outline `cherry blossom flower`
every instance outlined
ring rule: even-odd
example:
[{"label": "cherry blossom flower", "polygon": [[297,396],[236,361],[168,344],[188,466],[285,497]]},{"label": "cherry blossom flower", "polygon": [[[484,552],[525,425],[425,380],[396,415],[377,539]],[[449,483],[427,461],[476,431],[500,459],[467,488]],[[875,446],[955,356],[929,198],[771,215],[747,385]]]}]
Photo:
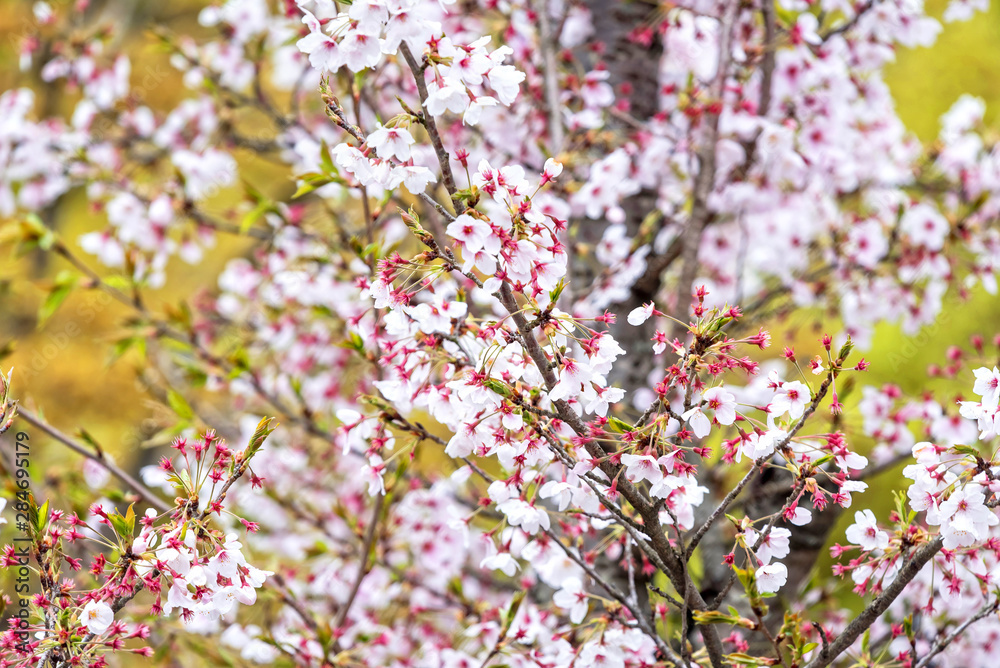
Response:
[{"label": "cherry blossom flower", "polygon": [[711,420],[702,412],[701,407],[694,407],[682,415],[694,433],[696,437],[703,438],[709,434],[711,430]]},{"label": "cherry blossom flower", "polygon": [[588,597],[579,578],[571,577],[563,581],[560,589],[553,594],[553,603],[557,606],[570,612],[570,621],[576,624],[581,623],[588,613],[589,605]]},{"label": "cherry blossom flower", "polygon": [[309,56],[309,63],[318,70],[329,72],[334,72],[344,65],[346,59],[335,41],[324,32],[320,23],[312,13],[304,10],[303,22],[309,27],[309,34],[297,41],[297,48]]},{"label": "cherry blossom flower", "polygon": [[592,377],[592,371],[587,365],[571,358],[564,359],[562,371],[558,382],[549,393],[549,397],[552,401],[556,401],[580,394],[583,390],[584,383],[589,383]]},{"label": "cherry blossom flower", "polygon": [[381,458],[377,455],[373,455],[370,459],[369,464],[364,467],[361,472],[362,479],[366,481],[368,485],[368,493],[372,496],[385,494],[384,472],[385,468]]},{"label": "cherry blossom flower", "polygon": [[756,570],[755,575],[758,590],[762,593],[772,593],[776,592],[786,583],[788,574],[786,566],[779,562],[774,562],[760,567]]},{"label": "cherry blossom flower", "polygon": [[752,547],[760,540],[760,546],[755,550],[755,554],[761,565],[768,565],[772,559],[782,559],[790,553],[790,543],[791,531],[783,527],[773,527],[761,540],[761,535],[751,527],[744,531],[746,543]]},{"label": "cherry blossom flower", "polygon": [[926,204],[919,204],[907,210],[900,223],[900,227],[914,243],[933,251],[941,250],[949,230],[949,226],[946,220],[933,208]]},{"label": "cherry blossom flower", "polygon": [[490,69],[487,75],[490,85],[496,93],[499,100],[502,104],[509,105],[515,101],[519,92],[519,84],[524,80],[526,75],[522,72],[516,70],[513,66],[507,65],[499,65]]},{"label": "cherry blossom flower", "polygon": [[543,484],[539,490],[539,494],[540,498],[545,499],[554,498],[558,499],[558,510],[561,512],[566,510],[572,501],[573,493],[577,488],[567,482],[554,481],[550,480]]},{"label": "cherry blossom flower", "polygon": [[1000,369],[994,367],[992,371],[984,367],[974,370],[974,374],[976,379],[973,389],[974,392],[982,397],[982,403],[985,408],[990,409],[995,409],[1000,407]]},{"label": "cherry blossom flower", "polygon": [[82,622],[87,628],[88,632],[96,635],[100,635],[106,632],[114,621],[114,613],[109,605],[99,601],[92,600],[85,605],[81,612],[81,618]]},{"label": "cherry blossom flower", "polygon": [[800,419],[811,399],[811,394],[808,386],[798,381],[784,382],[770,403],[770,407],[776,416],[787,413],[791,419]]},{"label": "cherry blossom flower", "polygon": [[492,231],[488,224],[467,214],[461,214],[446,227],[447,234],[462,244],[463,248],[473,254],[483,249],[488,242],[494,248],[493,255],[500,250],[499,239],[490,242]]},{"label": "cherry blossom flower", "polygon": [[750,434],[746,439],[742,441],[736,457],[738,463],[741,459],[741,454],[745,454],[752,459],[756,460],[774,453],[777,445],[785,439],[787,435],[785,431],[778,429],[773,429],[762,434],[754,433]]},{"label": "cherry blossom flower", "polygon": [[650,318],[654,311],[654,306],[651,302],[640,307],[635,308],[629,313],[627,319],[629,323],[634,326],[637,326],[643,323]]},{"label": "cherry blossom flower", "polygon": [[469,105],[469,98],[464,86],[449,81],[443,85],[433,84],[428,86],[429,92],[427,103],[428,112],[433,116],[440,116],[447,111],[458,114],[463,113]]},{"label": "cherry blossom flower", "polygon": [[797,526],[804,526],[812,521],[812,512],[801,506],[797,506],[788,513],[786,514],[785,519],[790,523]]},{"label": "cherry blossom flower", "polygon": [[[494,545],[489,554],[480,561],[480,567],[492,570],[498,570],[508,577],[512,577],[516,572],[519,567],[518,563],[509,552],[498,552]],[[489,541],[489,545],[492,546],[492,541]]]},{"label": "cherry blossom flower", "polygon": [[721,425],[732,425],[736,419],[736,403],[735,396],[720,386],[708,389],[703,393],[702,398],[708,408],[713,409],[715,418]]},{"label": "cherry blossom flower", "polygon": [[889,544],[889,537],[887,533],[879,529],[874,515],[871,510],[866,510],[855,512],[855,523],[848,527],[846,534],[847,539],[852,543],[860,546],[863,551],[886,550]]},{"label": "cherry blossom flower", "polygon": [[985,496],[980,490],[967,487],[955,491],[944,501],[934,513],[929,513],[928,521],[941,524],[945,547],[949,550],[959,546],[967,546],[978,540],[982,540],[986,537],[989,527],[997,525],[1000,521],[994,512],[985,506]]},{"label": "cherry blossom flower", "polygon": [[541,528],[548,529],[550,525],[549,517],[545,510],[536,507],[518,498],[513,498],[497,505],[498,510],[504,514],[511,525],[519,527],[527,533],[534,536]]},{"label": "cherry blossom flower", "polygon": [[379,127],[367,137],[367,145],[374,149],[380,158],[387,160],[396,159],[404,162],[410,159],[411,152],[410,147],[415,141],[409,132],[405,129],[395,127],[391,128]]},{"label": "cherry blossom flower", "polygon": [[649,455],[640,455],[626,454],[621,457],[622,464],[626,467],[626,477],[630,482],[635,483],[645,480],[655,484],[661,480],[663,476],[662,471],[656,459]]}]

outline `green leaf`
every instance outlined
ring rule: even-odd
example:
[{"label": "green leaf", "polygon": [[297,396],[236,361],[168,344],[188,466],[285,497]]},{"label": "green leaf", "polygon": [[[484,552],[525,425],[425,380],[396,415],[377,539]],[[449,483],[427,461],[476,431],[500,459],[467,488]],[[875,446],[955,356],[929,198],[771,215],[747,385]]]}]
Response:
[{"label": "green leaf", "polygon": [[696,624],[702,625],[707,624],[731,623],[732,618],[731,616],[716,610],[714,611],[703,611],[697,610],[692,612],[692,617]]},{"label": "green leaf", "polygon": [[817,469],[821,468],[825,464],[835,459],[835,454],[826,454],[816,460],[812,462],[812,466]]},{"label": "green leaf", "polygon": [[49,502],[48,500],[37,510],[37,514],[35,520],[38,533],[42,533],[48,521],[49,513],[48,511],[49,507]]},{"label": "green leaf", "polygon": [[351,349],[361,353],[364,351],[364,342],[360,335],[355,332],[350,332],[348,335],[348,340],[342,342],[338,345],[341,347]]},{"label": "green leaf", "polygon": [[125,517],[125,521],[128,526],[129,534],[130,535],[134,532],[135,520],[134,503],[129,505]]},{"label": "green leaf", "polygon": [[564,290],[566,286],[565,280],[561,278],[557,285],[550,293],[550,302],[554,304],[556,303]]},{"label": "green leaf", "polygon": [[754,628],[756,624],[754,621],[740,616],[736,610],[730,606],[730,614],[726,614],[719,611],[694,611],[692,614],[694,621],[698,624],[725,624],[733,626],[739,626],[750,629]]},{"label": "green leaf", "polygon": [[292,198],[294,199],[306,194],[331,183],[344,183],[343,179],[337,176],[329,175],[315,172],[311,172],[299,176],[301,184]]},{"label": "green leaf", "polygon": [[121,538],[126,539],[131,539],[133,526],[130,526],[126,518],[116,512],[108,515],[108,519],[117,535]]},{"label": "green leaf", "polygon": [[37,248],[44,250],[50,250],[58,240],[54,232],[44,224],[42,220],[35,214],[29,214],[26,218],[21,221],[21,243],[17,250],[17,255],[22,256],[28,252]]},{"label": "green leaf", "polygon": [[76,436],[82,441],[94,449],[99,455],[104,451],[95,438],[84,429],[81,428],[76,431]]},{"label": "green leaf", "polygon": [[29,492],[28,497],[28,508],[27,510],[29,527],[33,530],[35,534],[39,533],[42,530],[38,528],[39,522],[39,510],[35,500],[33,494]]},{"label": "green leaf", "polygon": [[114,342],[108,362],[110,364],[116,361],[126,354],[131,348],[136,348],[142,357],[145,357],[145,341],[142,337],[134,336],[129,336]]},{"label": "green leaf", "polygon": [[728,654],[723,657],[727,663],[752,666],[757,666],[770,665],[769,660],[756,657],[743,653],[735,653],[731,654]]},{"label": "green leaf", "polygon": [[168,403],[170,407],[178,416],[187,421],[192,421],[195,416],[193,410],[185,399],[178,393],[170,388],[167,394]]},{"label": "green leaf", "polygon": [[268,435],[272,433],[278,425],[271,426],[275,418],[264,417],[258,424],[247,448],[246,453],[247,458],[252,457],[262,446]]},{"label": "green leaf", "polygon": [[497,394],[506,397],[511,397],[512,393],[506,384],[501,381],[492,378],[488,378],[483,381],[483,385]]},{"label": "green leaf", "polygon": [[54,314],[76,286],[77,281],[75,275],[67,271],[63,271],[57,277],[54,284],[39,310],[38,322],[39,328]]},{"label": "green leaf", "polygon": [[120,275],[111,275],[101,280],[109,286],[122,291],[128,291],[132,289],[133,283],[130,278]]},{"label": "green leaf", "polygon": [[846,360],[854,348],[854,343],[849,336],[847,340],[843,345],[838,354],[838,358],[842,360]]},{"label": "green leaf", "polygon": [[980,452],[976,449],[974,447],[962,444],[958,444],[951,446],[951,449],[958,454],[976,457],[980,457]]},{"label": "green leaf", "polygon": [[180,488],[184,488],[184,481],[181,476],[175,473],[167,474],[167,480],[172,483],[175,487]]},{"label": "green leaf", "polygon": [[623,433],[632,431],[632,425],[625,422],[618,418],[611,416],[609,419],[609,423],[613,430],[619,433]]},{"label": "green leaf", "polygon": [[523,601],[527,592],[525,590],[521,589],[514,594],[510,605],[504,614],[504,620],[502,632],[500,636],[501,638],[505,638],[512,624],[517,612]]},{"label": "green leaf", "polygon": [[274,210],[273,205],[269,202],[263,202],[258,205],[242,219],[240,226],[240,233],[245,234],[259,220],[266,214]]},{"label": "green leaf", "polygon": [[244,190],[249,200],[256,205],[266,201],[269,201],[267,197],[248,181],[244,179],[242,179]]},{"label": "green leaf", "polygon": [[326,175],[337,175],[338,173],[333,161],[328,144],[323,140],[321,140],[320,155],[320,164],[323,171]]}]

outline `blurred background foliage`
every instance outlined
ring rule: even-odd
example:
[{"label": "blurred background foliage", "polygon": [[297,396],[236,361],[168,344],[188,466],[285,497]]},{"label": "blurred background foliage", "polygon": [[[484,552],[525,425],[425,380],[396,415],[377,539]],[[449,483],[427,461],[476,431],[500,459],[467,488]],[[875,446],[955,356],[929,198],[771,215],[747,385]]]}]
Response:
[{"label": "blurred background foliage", "polygon": [[[48,286],[67,265],[58,257],[34,254],[19,258],[0,250],[0,368],[15,367],[14,394],[28,406],[44,413],[48,420],[68,434],[83,427],[127,468],[153,460],[142,444],[174,419],[157,394],[138,378],[137,372],[143,365],[133,351],[110,364],[112,341],[128,314],[123,306],[98,299],[97,293],[76,290],[41,328],[37,317]],[[1000,2],[994,2],[990,11],[966,23],[946,24],[934,48],[901,51],[887,75],[902,121],[925,143],[935,141],[941,115],[964,93],[987,100],[987,122],[1000,130]],[[862,423],[856,407],[862,384],[896,383],[914,398],[929,390],[949,395],[969,390],[971,378],[927,380],[927,365],[942,364],[948,345],[968,346],[970,336],[979,332],[988,341],[1000,331],[1000,300],[977,287],[964,299],[952,294],[938,323],[910,336],[896,326],[880,326],[871,350],[856,352],[874,363],[870,371],[856,379],[859,387],[841,398],[847,406],[841,424],[851,434]],[[157,84],[141,87],[141,102],[159,110],[169,109],[189,94],[148,28],[157,22],[175,33],[206,37],[212,33],[197,24],[197,13],[205,3],[197,1],[96,0],[91,10],[123,31],[117,47],[132,55],[132,85],[139,85],[148,77]],[[69,116],[77,99],[75,92],[41,83],[36,71],[21,72],[17,64],[20,41],[32,25],[31,2],[0,0],[0,90],[28,86],[37,92],[36,113]],[[154,312],[214,288],[217,276],[228,259],[249,252],[247,240],[219,234],[217,247],[194,270],[177,259],[168,269],[166,287],[148,292],[146,303]],[[775,356],[784,345],[794,345],[801,361],[819,352],[818,337],[825,331],[836,332],[837,326],[820,313],[800,313],[771,324]],[[105,214],[92,208],[81,191],[64,198],[45,218],[73,248],[79,235],[106,226]],[[243,179],[272,197],[288,197],[295,188],[287,171],[240,148],[236,152]],[[41,439],[34,439],[33,455],[36,479],[45,474],[52,480],[79,468],[78,460],[61,448],[40,448]],[[243,196],[238,186],[222,191],[204,207],[217,218],[232,217]],[[888,511],[893,500],[872,494],[865,500],[879,511]],[[932,15],[940,17],[947,0],[928,1]],[[862,452],[869,446],[854,441]]]}]

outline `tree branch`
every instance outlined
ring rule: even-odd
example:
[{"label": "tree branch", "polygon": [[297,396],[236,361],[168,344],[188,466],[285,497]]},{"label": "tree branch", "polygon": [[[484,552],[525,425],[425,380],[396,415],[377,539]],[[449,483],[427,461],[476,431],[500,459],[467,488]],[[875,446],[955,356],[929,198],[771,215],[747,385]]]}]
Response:
[{"label": "tree branch", "polygon": [[966,631],[971,625],[995,612],[1000,606],[1000,599],[995,599],[990,603],[985,605],[970,618],[966,620],[945,637],[937,640],[929,652],[916,664],[914,668],[926,668],[932,659],[944,650],[949,645]]},{"label": "tree branch", "polygon": [[372,549],[384,503],[385,496],[380,494],[375,497],[371,518],[364,537],[358,570],[346,601],[338,610],[333,623],[333,629],[339,629],[345,621],[348,613],[354,602],[362,582],[369,571],[369,555]]},{"label": "tree branch", "polygon": [[825,668],[854,643],[895,600],[907,585],[943,546],[943,538],[939,536],[931,542],[926,544],[917,551],[909,561],[905,563],[890,585],[855,618],[832,643],[824,647],[816,658],[807,664],[806,668]]},{"label": "tree branch", "polygon": [[[686,550],[686,554],[690,556],[712,524],[727,510],[729,506],[747,485],[757,474],[760,469],[774,454],[770,454],[756,460],[753,467],[727,495],[706,521],[696,532]],[[795,425],[775,448],[775,452],[779,452],[787,446],[809,418],[813,415],[821,402],[826,395],[833,381],[833,372],[829,371],[827,377],[822,384],[811,402]]]},{"label": "tree branch", "polygon": [[91,449],[81,444],[50,425],[31,412],[26,410],[22,406],[18,406],[18,416],[36,428],[45,433],[58,442],[84,457],[98,463],[109,471],[114,476],[124,483],[160,512],[167,512],[172,508],[157,496],[154,492],[121,468],[104,458],[103,453],[96,453]]},{"label": "tree branch", "polygon": [[724,94],[724,86],[732,56],[731,43],[733,28],[741,3],[727,3],[725,14],[720,18],[718,70],[709,91],[710,102],[719,105],[719,112],[708,111],[705,116],[705,133],[698,155],[699,168],[694,185],[692,207],[690,217],[681,237],[681,272],[676,289],[674,311],[667,337],[671,341],[680,334],[680,325],[675,321],[688,322],[692,285],[698,273],[698,253],[703,232],[713,214],[708,207],[707,201],[714,187],[716,172],[716,153],[719,121]]},{"label": "tree branch", "polygon": [[432,144],[442,172],[442,179],[446,189],[451,197],[457,213],[465,208],[454,196],[458,189],[450,163],[450,157],[444,146],[433,116],[428,111],[426,101],[428,97],[428,93],[423,70],[404,41],[400,44],[399,49],[412,73],[415,80],[421,105],[422,115],[421,121],[427,131]]}]

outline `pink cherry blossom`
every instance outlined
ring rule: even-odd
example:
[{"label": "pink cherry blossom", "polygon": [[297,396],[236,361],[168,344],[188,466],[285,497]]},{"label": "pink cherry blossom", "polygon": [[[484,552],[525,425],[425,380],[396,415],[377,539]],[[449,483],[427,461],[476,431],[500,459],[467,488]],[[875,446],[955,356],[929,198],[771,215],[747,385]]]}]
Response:
[{"label": "pink cherry blossom", "polygon": [[[0,431],[20,459],[43,432],[48,447],[75,452],[35,518],[21,478],[5,481],[32,530],[0,552],[0,565],[17,575],[21,542],[38,558],[25,644],[14,626],[1,636],[7,663],[32,665],[61,657],[102,665],[150,658],[152,638],[171,638],[178,663],[191,663],[188,634],[217,638],[234,661],[310,666],[342,661],[381,666],[616,666],[757,664],[838,665],[865,640],[888,663],[989,665],[1000,629],[997,619],[1000,374],[986,310],[969,338],[945,324],[962,302],[996,292],[1000,260],[1000,165],[985,100],[958,96],[930,143],[914,135],[901,117],[890,65],[949,29],[918,2],[727,2],[625,3],[603,12],[593,3],[457,3],[452,0],[214,0],[159,27],[140,15],[134,36],[99,12],[38,2],[16,35],[21,86],[56,86],[58,106],[21,87],[0,97],[0,238],[17,250],[10,258],[15,294],[39,294],[38,345],[0,380]],[[52,407],[36,412],[24,393],[81,347],[137,372],[144,452],[154,457],[133,477],[89,436],[95,432]],[[982,0],[955,0],[942,7],[944,21],[981,20]],[[845,546],[835,539],[839,509],[854,508]],[[164,53],[163,68],[146,65],[147,31]],[[748,619],[772,593],[774,614]],[[111,402],[122,390],[112,383],[95,394]],[[920,337],[947,340],[937,355]]]},{"label": "pink cherry blossom", "polygon": [[787,569],[785,565],[779,562],[775,562],[762,566],[756,570],[755,575],[758,590],[763,593],[771,593],[776,592],[787,582]]},{"label": "pink cherry blossom", "polygon": [[889,546],[889,537],[887,533],[879,529],[874,515],[871,510],[865,510],[855,512],[855,522],[847,530],[846,537],[852,543],[860,546],[863,551],[884,550]]}]

